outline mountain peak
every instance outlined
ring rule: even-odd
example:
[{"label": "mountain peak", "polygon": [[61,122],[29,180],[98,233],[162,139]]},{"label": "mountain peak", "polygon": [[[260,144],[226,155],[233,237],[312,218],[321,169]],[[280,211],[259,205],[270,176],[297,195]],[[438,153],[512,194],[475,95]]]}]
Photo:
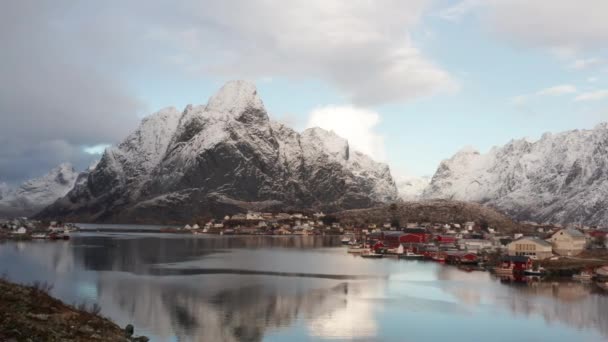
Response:
[{"label": "mountain peak", "polygon": [[598,124],[594,127],[594,130],[608,130],[608,122],[602,122]]},{"label": "mountain peak", "polygon": [[329,131],[319,127],[313,127],[307,129],[302,132],[302,136],[304,139],[308,139],[317,143],[326,151],[333,156],[337,157],[341,160],[349,160],[349,145],[347,140],[343,138],[338,135],[333,131]]},{"label": "mountain peak", "polygon": [[256,87],[254,84],[248,81],[240,80],[228,81],[215,95],[210,98],[206,108],[209,111],[228,113],[235,115],[239,115],[249,109],[264,111],[264,107],[262,102],[258,95]]}]

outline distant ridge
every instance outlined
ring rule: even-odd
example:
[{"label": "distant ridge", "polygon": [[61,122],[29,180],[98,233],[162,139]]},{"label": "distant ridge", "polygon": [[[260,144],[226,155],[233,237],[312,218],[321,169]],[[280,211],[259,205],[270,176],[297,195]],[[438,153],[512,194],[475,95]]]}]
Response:
[{"label": "distant ridge", "polygon": [[554,134],[546,133],[537,141],[532,142],[526,139],[514,140],[501,147],[495,147],[485,154],[481,154],[473,149],[464,149],[441,163],[422,197],[426,199],[436,198],[478,202],[497,208],[515,219],[545,223],[596,225],[608,226],[608,123],[603,123],[590,130],[575,130]]}]

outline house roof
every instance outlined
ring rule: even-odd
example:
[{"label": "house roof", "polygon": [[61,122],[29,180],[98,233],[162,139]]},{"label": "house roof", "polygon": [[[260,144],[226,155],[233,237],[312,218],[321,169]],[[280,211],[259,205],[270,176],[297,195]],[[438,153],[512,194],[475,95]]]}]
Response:
[{"label": "house roof", "polygon": [[562,232],[567,234],[574,238],[585,238],[584,234],[578,230],[576,229],[568,228],[570,229],[564,229],[560,230],[553,235],[560,233],[561,232]]},{"label": "house roof", "polygon": [[524,236],[520,238],[511,242],[512,243],[524,240],[527,240],[538,244],[543,246],[552,247],[551,243],[548,243],[550,242],[544,240],[537,237]]},{"label": "house roof", "polygon": [[427,233],[427,230],[424,228],[405,228],[407,229],[403,229],[404,234],[405,233],[418,234]]}]

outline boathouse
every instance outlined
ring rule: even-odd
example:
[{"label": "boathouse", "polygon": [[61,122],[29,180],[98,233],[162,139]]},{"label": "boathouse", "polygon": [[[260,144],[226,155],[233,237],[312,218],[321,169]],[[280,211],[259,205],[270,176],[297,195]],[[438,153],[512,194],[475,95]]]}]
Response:
[{"label": "boathouse", "polygon": [[551,257],[553,254],[552,249],[552,245],[548,242],[544,240],[540,239],[536,237],[522,237],[508,244],[507,249],[509,256],[526,256],[534,258],[541,260]]},{"label": "boathouse", "polygon": [[443,245],[450,244],[454,244],[456,243],[456,239],[454,236],[444,235],[439,235],[435,237],[435,241]]},{"label": "boathouse", "polygon": [[445,253],[446,257],[446,262],[453,264],[474,264],[478,263],[479,259],[478,254],[469,252],[463,252],[449,251]]},{"label": "boathouse", "polygon": [[503,256],[501,259],[501,268],[506,269],[512,269],[513,272],[519,272],[523,271],[532,267],[532,261],[529,257],[525,256]]}]

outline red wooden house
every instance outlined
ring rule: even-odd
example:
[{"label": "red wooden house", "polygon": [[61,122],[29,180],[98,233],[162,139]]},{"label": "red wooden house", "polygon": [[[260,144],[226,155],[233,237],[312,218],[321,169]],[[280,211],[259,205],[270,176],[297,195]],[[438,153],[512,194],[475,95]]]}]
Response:
[{"label": "red wooden house", "polygon": [[400,237],[401,243],[428,243],[431,239],[431,234],[427,232],[425,228],[408,228],[403,230],[404,235]]},{"label": "red wooden house", "polygon": [[477,254],[469,252],[456,251],[454,252],[448,251],[450,252],[446,252],[446,262],[454,264],[476,264],[479,262],[479,258]]},{"label": "red wooden house", "polygon": [[444,235],[439,235],[435,237],[435,241],[442,245],[447,244],[454,244],[456,243],[456,239],[454,236]]},{"label": "red wooden house", "polygon": [[500,269],[512,269],[513,273],[518,272],[522,272],[527,269],[532,268],[532,259],[526,256],[503,256],[501,260]]}]

